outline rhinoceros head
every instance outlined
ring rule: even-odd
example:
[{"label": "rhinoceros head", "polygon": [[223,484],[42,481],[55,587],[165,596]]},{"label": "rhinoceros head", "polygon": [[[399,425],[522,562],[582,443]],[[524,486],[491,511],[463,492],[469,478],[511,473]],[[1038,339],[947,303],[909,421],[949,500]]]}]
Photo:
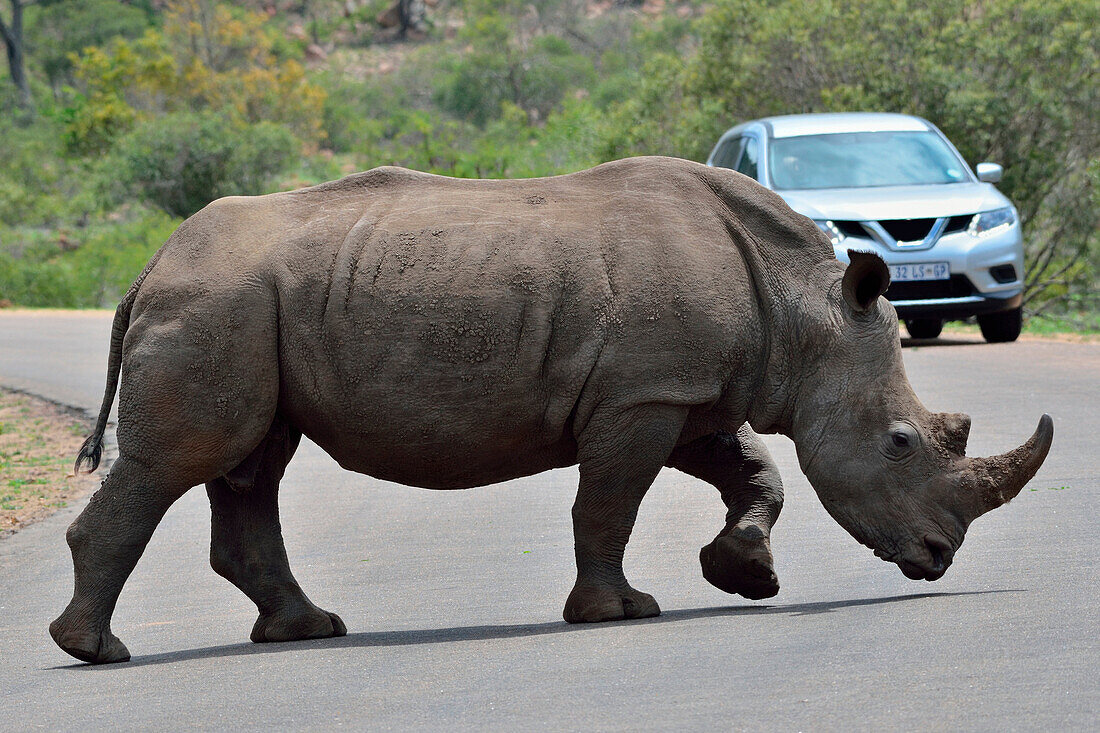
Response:
[{"label": "rhinoceros head", "polygon": [[828,512],[859,541],[874,550],[878,557],[896,563],[908,578],[934,580],[944,575],[972,520],[1014,498],[1042,465],[1053,439],[1053,421],[1045,414],[1029,441],[1004,455],[974,459],[965,455],[971,420],[964,414],[928,412],[913,393],[903,369],[895,310],[881,295],[890,281],[888,269],[878,256],[850,251],[851,262],[830,298],[830,336],[802,389],[793,432],[801,466]]}]

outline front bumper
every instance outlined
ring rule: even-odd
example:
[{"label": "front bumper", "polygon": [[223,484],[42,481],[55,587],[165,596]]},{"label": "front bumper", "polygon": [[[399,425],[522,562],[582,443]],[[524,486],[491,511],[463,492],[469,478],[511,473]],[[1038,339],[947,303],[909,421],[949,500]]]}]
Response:
[{"label": "front bumper", "polygon": [[[925,283],[895,283],[886,294],[901,318],[939,318],[947,320],[965,319],[972,316],[1011,310],[1021,306],[1023,287],[1023,247],[1019,223],[988,237],[975,237],[964,231],[944,235],[930,248],[918,251],[892,250],[872,240],[849,236],[833,246],[839,260],[848,261],[847,250],[852,249],[876,253],[890,265],[948,262],[952,281],[932,281]],[[1004,265],[1012,265],[1016,278],[1007,282],[998,282],[990,270]]]},{"label": "front bumper", "polygon": [[1020,307],[1022,303],[1022,292],[1006,298],[974,296],[958,298],[926,299],[922,300],[892,300],[891,303],[897,312],[899,318],[938,318],[946,320],[959,320],[974,316],[1011,310]]}]

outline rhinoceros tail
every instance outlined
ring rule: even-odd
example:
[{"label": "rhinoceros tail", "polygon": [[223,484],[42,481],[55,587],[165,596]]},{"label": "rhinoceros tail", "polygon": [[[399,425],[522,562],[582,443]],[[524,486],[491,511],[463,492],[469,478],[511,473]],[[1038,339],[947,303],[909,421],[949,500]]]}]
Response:
[{"label": "rhinoceros tail", "polygon": [[118,306],[113,319],[105,394],[101,406],[93,433],[85,440],[79,451],[75,462],[74,473],[79,474],[85,465],[87,473],[93,473],[98,467],[102,456],[103,446],[103,438],[118,385],[121,366],[123,342],[129,326],[132,307],[142,283],[159,258],[159,250],[150,260],[141,274],[134,282]]}]

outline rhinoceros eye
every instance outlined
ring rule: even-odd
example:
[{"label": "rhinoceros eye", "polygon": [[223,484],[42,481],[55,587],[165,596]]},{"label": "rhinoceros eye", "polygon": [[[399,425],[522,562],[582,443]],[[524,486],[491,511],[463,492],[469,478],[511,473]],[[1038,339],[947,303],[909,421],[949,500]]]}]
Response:
[{"label": "rhinoceros eye", "polygon": [[915,428],[910,424],[903,422],[899,422],[892,425],[886,438],[886,445],[889,453],[898,458],[909,455],[919,444],[919,438]]}]

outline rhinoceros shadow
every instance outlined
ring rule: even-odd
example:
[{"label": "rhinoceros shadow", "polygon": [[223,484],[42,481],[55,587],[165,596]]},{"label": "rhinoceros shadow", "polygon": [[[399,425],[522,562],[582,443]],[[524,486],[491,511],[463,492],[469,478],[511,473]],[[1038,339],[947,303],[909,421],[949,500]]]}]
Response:
[{"label": "rhinoceros shadow", "polygon": [[617,627],[682,622],[698,619],[753,615],[780,614],[795,616],[812,615],[836,612],[848,608],[917,601],[922,599],[1027,592],[1021,589],[996,589],[984,591],[923,593],[886,597],[781,605],[747,605],[665,610],[659,617],[597,624],[568,624],[562,621],[531,624],[470,626],[431,629],[359,632],[336,638],[268,644],[247,643],[216,646],[134,657],[130,662],[118,665],[95,665],[77,664],[56,666],[52,669],[75,669],[101,672],[111,670],[216,658],[261,654],[272,654],[309,649],[355,648],[362,647],[393,647],[475,641],[488,641],[564,633],[590,633]]}]

